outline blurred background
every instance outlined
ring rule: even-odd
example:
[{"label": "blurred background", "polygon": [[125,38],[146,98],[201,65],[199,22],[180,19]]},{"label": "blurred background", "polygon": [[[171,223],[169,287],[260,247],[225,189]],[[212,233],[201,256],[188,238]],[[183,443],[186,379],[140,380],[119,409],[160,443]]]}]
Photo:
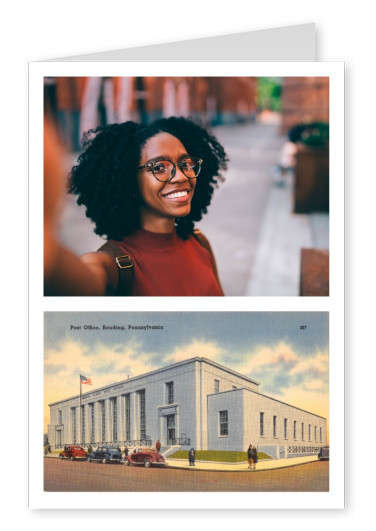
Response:
[{"label": "blurred background", "polygon": [[[329,79],[322,77],[286,77],[282,78],[232,77],[47,77],[44,81],[45,111],[53,118],[66,151],[65,162],[67,176],[80,153],[82,133],[99,125],[131,120],[147,124],[159,117],[183,116],[198,120],[209,126],[223,146],[230,160],[224,181],[215,192],[207,215],[197,225],[208,237],[213,247],[224,292],[229,296],[325,296],[329,295]],[[58,230],[62,243],[78,254],[96,250],[104,241],[93,232],[93,224],[85,217],[85,209],[76,205],[75,197],[67,194],[62,204]]]}]

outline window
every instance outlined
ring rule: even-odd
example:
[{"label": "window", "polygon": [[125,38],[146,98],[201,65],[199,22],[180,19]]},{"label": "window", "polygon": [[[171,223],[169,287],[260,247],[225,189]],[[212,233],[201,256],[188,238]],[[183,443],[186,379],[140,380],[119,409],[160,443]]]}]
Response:
[{"label": "window", "polygon": [[293,428],[293,437],[295,441],[297,437],[297,421],[294,421]]},{"label": "window", "polygon": [[301,426],[301,439],[304,440],[304,423],[302,423]]},{"label": "window", "polygon": [[277,438],[277,416],[273,416],[273,437],[276,438]]},{"label": "window", "polygon": [[317,440],[317,426],[315,426],[314,429],[314,439],[316,443]]},{"label": "window", "polygon": [[145,390],[142,390],[138,392],[139,396],[139,402],[140,410],[139,408],[140,416],[140,438],[142,439],[146,437],[146,418],[145,397]]},{"label": "window", "polygon": [[308,440],[311,441],[311,426],[309,423],[308,430]]},{"label": "window", "polygon": [[263,437],[264,435],[264,412],[260,412],[260,436]]},{"label": "window", "polygon": [[219,414],[219,435],[222,436],[228,436],[228,412],[227,410],[225,411],[220,411]]},{"label": "window", "polygon": [[113,441],[117,441],[118,437],[117,434],[117,398],[115,397],[111,399],[112,405],[112,439]]},{"label": "window", "polygon": [[285,439],[289,438],[287,436],[288,424],[288,420],[286,417],[284,420],[284,439]]},{"label": "window", "polygon": [[214,392],[217,393],[219,392],[219,382],[220,384],[219,380],[214,380]]},{"label": "window", "polygon": [[62,411],[60,410],[58,410],[58,419],[57,424],[60,425],[62,424]]},{"label": "window", "polygon": [[322,427],[320,427],[320,442],[322,442]]},{"label": "window", "polygon": [[131,411],[130,398],[130,394],[126,394],[128,395],[125,395],[125,421],[126,435],[126,439],[129,440],[131,439]]},{"label": "window", "polygon": [[167,384],[166,382],[167,400],[167,404],[173,404],[174,402],[174,383],[172,382],[168,382]]}]

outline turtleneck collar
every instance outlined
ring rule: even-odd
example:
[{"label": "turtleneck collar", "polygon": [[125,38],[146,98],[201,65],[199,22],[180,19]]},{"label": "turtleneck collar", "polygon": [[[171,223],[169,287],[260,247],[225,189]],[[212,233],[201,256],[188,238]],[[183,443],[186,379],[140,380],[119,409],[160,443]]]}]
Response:
[{"label": "turtleneck collar", "polygon": [[166,251],[171,250],[174,246],[178,237],[175,230],[170,233],[157,233],[153,232],[143,229],[138,229],[130,235],[126,237],[126,240],[132,242],[133,245],[138,248],[141,249],[154,252],[162,252]]}]

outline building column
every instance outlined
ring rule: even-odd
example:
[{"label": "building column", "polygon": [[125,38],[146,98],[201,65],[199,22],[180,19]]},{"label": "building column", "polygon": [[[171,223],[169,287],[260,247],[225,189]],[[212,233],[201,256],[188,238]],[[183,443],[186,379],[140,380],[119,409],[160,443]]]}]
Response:
[{"label": "building column", "polygon": [[131,439],[139,439],[139,416],[138,397],[137,392],[133,392],[130,396],[130,400],[131,420]]},{"label": "building column", "polygon": [[126,440],[125,411],[125,397],[126,396],[122,395],[118,397],[117,398],[117,404],[118,412],[117,421],[118,439],[121,441]]},{"label": "building column", "polygon": [[280,446],[278,445],[275,446],[275,450],[276,456],[275,454],[276,459],[279,459],[280,457]]},{"label": "building column", "polygon": [[158,429],[158,438],[163,446],[167,446],[166,430],[164,429],[165,425],[165,417],[163,416],[159,416]]},{"label": "building column", "polygon": [[83,432],[85,435],[84,439],[82,435],[81,440],[82,438],[81,442],[85,444],[86,443],[87,445],[90,440],[90,425],[88,417],[89,413],[89,407],[86,403],[83,407],[84,411],[84,415]]},{"label": "building column", "polygon": [[175,436],[176,438],[180,438],[180,420],[179,409],[178,407],[175,416]]},{"label": "building column", "polygon": [[112,439],[112,426],[111,403],[110,399],[106,399],[104,402],[105,412],[105,441],[109,443]]},{"label": "building column", "polygon": [[94,441],[97,445],[101,440],[101,405],[99,401],[98,401],[94,403],[94,435],[95,441]]}]

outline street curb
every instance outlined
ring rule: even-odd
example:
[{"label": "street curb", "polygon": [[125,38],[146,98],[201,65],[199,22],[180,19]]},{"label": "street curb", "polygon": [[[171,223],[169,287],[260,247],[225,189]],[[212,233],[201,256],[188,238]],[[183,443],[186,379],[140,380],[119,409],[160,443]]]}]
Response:
[{"label": "street curb", "polygon": [[[201,466],[196,460],[196,466],[182,465],[171,465],[166,463],[166,466],[162,468],[181,470],[188,470],[193,472],[197,471],[218,472],[246,473],[263,472],[275,470],[280,469],[290,468],[320,461],[316,458],[311,460],[298,463],[285,464],[278,466],[278,460],[276,460],[276,466],[275,466],[253,470],[246,468],[235,469],[230,467],[235,465],[228,464],[229,468],[206,468],[205,466]],[[59,457],[58,455],[45,455],[42,457],[50,459],[52,458],[55,459]],[[221,463],[217,463],[205,461],[206,464],[211,463],[221,466]],[[85,460],[76,459],[77,462]],[[271,460],[264,460],[269,462]]]},{"label": "street curb", "polygon": [[249,468],[244,469],[222,468],[208,468],[197,466],[197,465],[193,467],[185,465],[183,466],[174,466],[168,465],[165,467],[171,469],[186,470],[197,471],[220,472],[234,472],[239,473],[263,472],[275,470],[295,467],[311,463],[318,462],[317,458],[312,460],[299,463],[286,464],[278,466],[272,466],[274,467],[253,470],[247,469]]}]

